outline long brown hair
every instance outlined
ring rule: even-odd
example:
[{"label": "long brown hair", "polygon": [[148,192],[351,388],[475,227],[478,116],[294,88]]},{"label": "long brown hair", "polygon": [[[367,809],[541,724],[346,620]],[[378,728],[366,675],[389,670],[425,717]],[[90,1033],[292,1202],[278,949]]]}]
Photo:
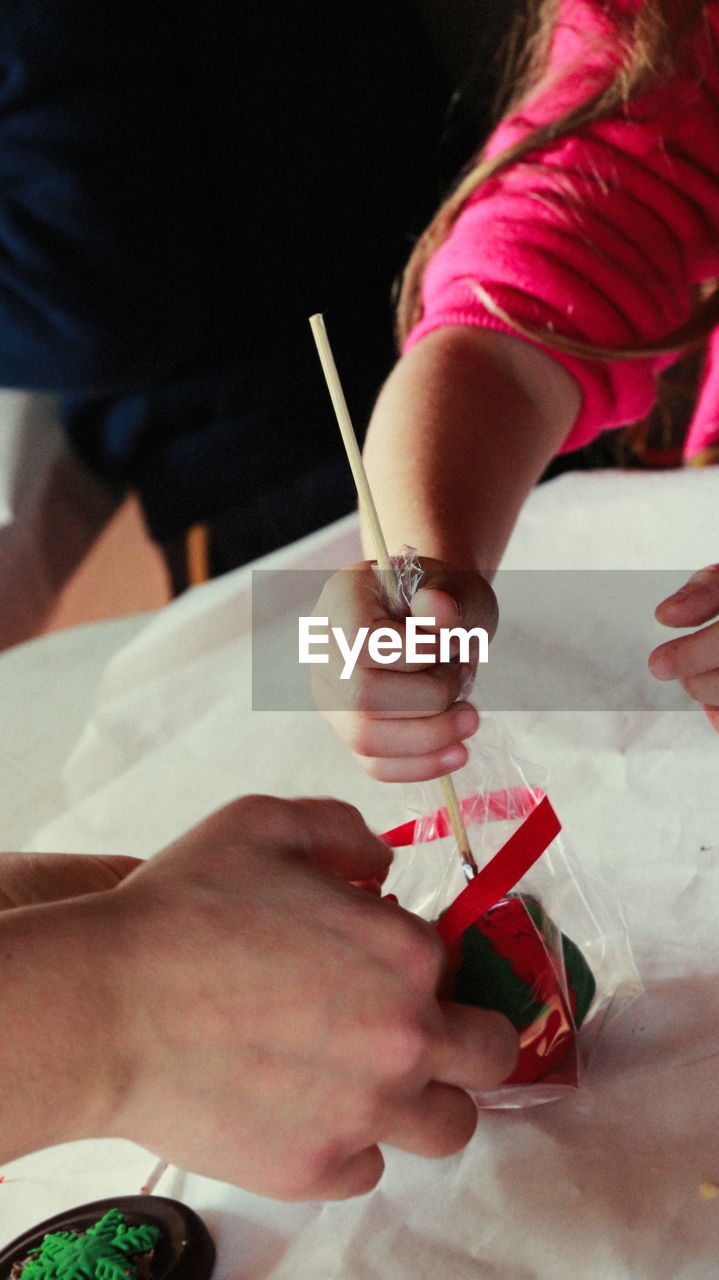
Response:
[{"label": "long brown hair", "polygon": [[[420,285],[427,262],[445,239],[470,196],[489,179],[538,150],[591,123],[606,118],[646,90],[672,76],[687,39],[704,19],[705,0],[644,0],[631,12],[618,0],[599,0],[603,11],[610,20],[616,42],[618,59],[613,78],[575,107],[553,121],[539,126],[492,158],[475,157],[418,242],[405,268],[397,308],[398,337],[401,343],[421,315]],[[695,311],[688,321],[649,346],[633,348],[605,348],[542,330],[528,330],[501,309],[478,283],[474,286],[484,305],[520,334],[555,349],[595,359],[632,359],[677,351],[703,339],[719,320],[719,284],[710,281],[697,297]],[[506,116],[514,112],[539,84],[546,71],[560,0],[533,0],[522,20],[522,31],[513,34],[509,75],[513,88],[504,108]]]}]

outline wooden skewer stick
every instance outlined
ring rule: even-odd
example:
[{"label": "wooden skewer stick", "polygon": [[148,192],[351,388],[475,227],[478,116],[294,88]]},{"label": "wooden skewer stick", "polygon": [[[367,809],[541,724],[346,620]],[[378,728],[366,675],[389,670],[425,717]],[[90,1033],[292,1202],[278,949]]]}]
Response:
[{"label": "wooden skewer stick", "polygon": [[[369,532],[376,560],[383,577],[383,582],[391,605],[398,606],[402,605],[396,578],[364,466],[322,315],[314,314],[309,321],[356,487],[361,512]],[[478,867],[471,850],[454,784],[451,775],[444,775],[439,780],[454,836],[467,879],[471,879],[478,873]]]},{"label": "wooden skewer stick", "polygon": [[140,1189],[140,1194],[148,1195],[152,1193],[163,1175],[169,1166],[169,1162],[161,1157],[157,1162],[147,1180]]},{"label": "wooden skewer stick", "polygon": [[401,606],[401,602],[396,578],[372,494],[332,352],[322,314],[314,314],[309,321],[334,410],[357,491],[361,513],[368,528],[378,567],[383,574],[383,583],[392,605]]}]

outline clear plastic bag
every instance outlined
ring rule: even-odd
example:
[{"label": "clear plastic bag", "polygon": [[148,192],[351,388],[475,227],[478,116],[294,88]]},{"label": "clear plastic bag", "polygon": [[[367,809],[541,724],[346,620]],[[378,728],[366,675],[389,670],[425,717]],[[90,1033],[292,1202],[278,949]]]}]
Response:
[{"label": "clear plastic bag", "polygon": [[419,815],[383,837],[396,849],[403,847],[387,887],[403,906],[434,923],[448,950],[449,962],[445,998],[501,1010],[511,1019],[521,1036],[518,1068],[501,1088],[476,1096],[479,1106],[514,1108],[552,1100],[575,1088],[608,1015],[618,1011],[641,990],[622,913],[607,886],[596,875],[588,876],[570,852],[538,771],[513,757],[503,745],[487,745],[488,727],[483,721],[482,740],[463,770],[453,775],[462,816],[479,874],[467,883],[446,808],[436,808],[437,792],[426,783],[411,806]]},{"label": "clear plastic bag", "polygon": [[[438,788],[427,783],[410,806],[419,816],[383,837],[394,847],[408,846],[408,853],[398,858],[388,886],[403,906],[435,924],[449,954],[445,997],[504,1012],[520,1033],[520,1056],[514,1074],[498,1089],[475,1096],[479,1106],[513,1108],[553,1100],[576,1088],[603,1024],[641,990],[622,913],[610,891],[597,875],[588,876],[569,851],[540,772],[514,756],[496,733],[492,746],[487,720],[466,767],[452,776],[461,816],[478,873],[474,877],[459,849],[447,807],[437,808]],[[416,553],[407,547],[393,562],[399,599],[406,607],[422,581],[422,569]]]}]

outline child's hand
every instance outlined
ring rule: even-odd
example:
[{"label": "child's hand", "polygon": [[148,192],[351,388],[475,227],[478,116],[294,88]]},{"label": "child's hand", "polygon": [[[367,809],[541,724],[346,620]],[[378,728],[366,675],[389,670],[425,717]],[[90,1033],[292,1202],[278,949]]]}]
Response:
[{"label": "child's hand", "polygon": [[[341,627],[346,637],[352,641],[362,626],[370,630],[350,678],[340,678],[345,664],[338,650],[333,645],[328,666],[313,666],[313,691],[318,707],[371,775],[383,781],[418,781],[440,776],[462,767],[468,757],[464,741],[476,731],[480,719],[474,707],[464,699],[476,675],[477,644],[470,645],[470,663],[456,661],[407,663],[403,655],[390,666],[375,661],[367,650],[371,634],[389,626],[404,636],[404,624],[391,616],[381,594],[381,586],[369,561],[335,573],[324,589],[314,613],[328,617],[330,626]],[[425,577],[411,604],[412,616],[435,618],[434,631],[448,627],[484,628],[491,639],[497,625],[497,607],[493,589],[477,571],[455,569],[440,561],[422,557]]]},{"label": "child's hand", "polygon": [[[661,645],[653,651],[649,658],[649,667],[653,675],[662,680],[678,679],[687,693],[701,704],[713,728],[719,732],[719,620],[707,627]],[[696,572],[683,587],[660,603],[655,615],[660,622],[668,626],[683,627],[697,626],[719,616],[719,564],[714,564]]]}]

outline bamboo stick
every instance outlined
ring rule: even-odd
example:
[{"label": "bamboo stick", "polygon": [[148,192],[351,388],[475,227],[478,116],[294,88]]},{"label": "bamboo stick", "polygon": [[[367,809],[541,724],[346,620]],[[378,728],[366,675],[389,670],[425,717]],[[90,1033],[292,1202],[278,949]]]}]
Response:
[{"label": "bamboo stick", "polygon": [[[361,513],[368,530],[376,561],[382,574],[391,605],[398,607],[402,604],[396,578],[364,466],[322,315],[314,314],[309,321],[330,396],[356,487]],[[467,878],[471,879],[477,874],[478,868],[471,850],[452,776],[448,774],[439,779],[443,797],[458,850]]]}]

